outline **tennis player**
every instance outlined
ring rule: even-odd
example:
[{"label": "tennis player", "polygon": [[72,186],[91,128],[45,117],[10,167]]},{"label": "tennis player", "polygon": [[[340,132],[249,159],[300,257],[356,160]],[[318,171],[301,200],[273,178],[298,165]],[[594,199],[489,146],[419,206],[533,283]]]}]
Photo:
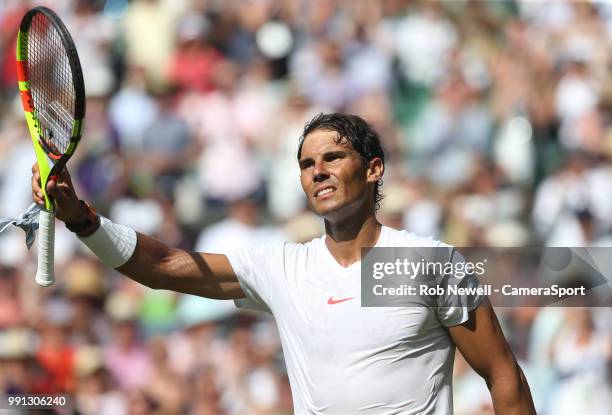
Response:
[{"label": "tennis player", "polygon": [[[437,247],[439,242],[382,226],[375,215],[380,198],[379,185],[385,169],[385,156],[377,133],[362,119],[352,114],[320,114],[306,125],[299,144],[298,157],[302,186],[312,210],[324,219],[326,234],[305,244],[286,243],[251,248],[225,254],[196,253],[171,248],[153,238],[97,215],[88,204],[78,199],[67,172],[47,185],[48,192],[56,201],[57,215],[106,265],[151,288],[171,290],[216,299],[235,299],[239,306],[270,311],[276,319],[284,352],[296,414],[452,414],[452,372],[455,348],[459,349],[468,362],[484,379],[491,393],[495,413],[499,415],[518,415],[535,414],[528,384],[501,330],[497,319],[486,298],[477,298],[473,306],[431,307],[385,307],[369,308],[360,306],[360,264],[362,247]],[[34,201],[43,204],[38,173],[34,166],[32,184]]]}]

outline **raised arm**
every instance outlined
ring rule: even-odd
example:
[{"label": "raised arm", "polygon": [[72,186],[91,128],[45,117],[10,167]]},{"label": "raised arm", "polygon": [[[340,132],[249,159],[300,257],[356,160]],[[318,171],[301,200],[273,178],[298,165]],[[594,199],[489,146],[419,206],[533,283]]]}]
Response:
[{"label": "raised arm", "polygon": [[[171,248],[155,238],[139,233],[134,251],[126,262],[116,268],[121,273],[142,284],[155,289],[164,289],[216,299],[236,299],[245,297],[230,263],[225,255],[192,252]],[[77,232],[79,237],[86,238],[98,231],[100,224],[98,217],[90,220],[89,209],[78,198],[68,174],[65,170],[56,180],[49,180],[47,187],[48,194],[55,199],[56,217],[67,224],[89,224]],[[37,164],[32,167],[32,190],[34,202],[44,204],[40,184],[40,177]]]},{"label": "raised arm", "polygon": [[245,297],[241,289],[234,271],[225,255],[200,253],[170,248],[161,242],[149,236],[139,233],[135,252],[127,262],[116,270],[134,280],[154,289],[164,289],[216,299],[236,299]]},{"label": "raised arm", "polygon": [[452,339],[466,360],[477,373],[483,377],[490,391],[496,415],[536,415],[536,413],[527,381],[510,348],[505,338],[493,309],[489,302],[485,302],[470,313],[470,318],[466,323],[449,328],[449,333]]}]

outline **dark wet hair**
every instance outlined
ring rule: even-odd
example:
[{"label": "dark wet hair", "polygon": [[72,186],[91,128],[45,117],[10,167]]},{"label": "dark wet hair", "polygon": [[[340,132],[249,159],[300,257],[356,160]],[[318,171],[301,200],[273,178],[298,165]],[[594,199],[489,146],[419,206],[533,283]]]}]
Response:
[{"label": "dark wet hair", "polygon": [[[303,145],[306,136],[315,131],[320,130],[327,130],[337,132],[336,144],[346,140],[361,157],[366,166],[373,158],[380,158],[384,164],[387,158],[386,152],[381,143],[379,134],[362,118],[356,115],[341,113],[320,113],[307,123],[299,140],[297,155],[299,161]],[[375,209],[378,210],[380,206],[380,202],[384,196],[380,193],[379,188],[382,184],[382,179],[375,185],[374,195]]]}]

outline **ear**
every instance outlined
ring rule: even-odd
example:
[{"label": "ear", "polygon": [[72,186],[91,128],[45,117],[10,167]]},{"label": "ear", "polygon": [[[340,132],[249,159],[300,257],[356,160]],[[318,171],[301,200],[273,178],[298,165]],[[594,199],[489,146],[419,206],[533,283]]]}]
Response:
[{"label": "ear", "polygon": [[367,170],[366,174],[368,182],[372,182],[374,183],[379,181],[382,177],[384,173],[384,164],[381,158],[377,157],[369,161]]}]

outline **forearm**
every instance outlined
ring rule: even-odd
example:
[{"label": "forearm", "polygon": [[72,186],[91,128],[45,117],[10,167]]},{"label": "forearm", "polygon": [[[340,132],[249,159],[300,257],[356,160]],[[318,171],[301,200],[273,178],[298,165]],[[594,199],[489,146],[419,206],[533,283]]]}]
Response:
[{"label": "forearm", "polygon": [[192,252],[171,248],[153,237],[137,233],[128,227],[113,223],[105,218],[101,218],[98,228],[90,235],[79,235],[81,241],[89,247],[105,265],[118,271],[139,283],[154,289],[165,289],[217,299],[227,299],[244,297],[234,272],[226,256]]},{"label": "forearm", "polygon": [[[109,220],[96,215],[92,218],[92,209],[89,205],[83,204],[77,215],[83,223],[90,222],[87,226],[75,233],[99,258],[106,266],[113,268],[132,279],[148,287],[156,289],[163,288],[165,281],[172,275],[181,271],[180,267],[172,268],[174,257],[180,256],[180,252],[171,248],[152,237],[138,233],[127,227],[115,224]],[[69,230],[72,226],[67,223]]]},{"label": "forearm", "polygon": [[536,415],[535,410],[528,384],[502,331],[496,315],[487,299],[481,305],[471,312],[469,320],[461,325],[450,327],[449,332],[454,342],[472,368],[485,380],[491,393],[494,409],[496,415]]},{"label": "forearm", "polygon": [[519,365],[515,363],[513,366],[503,370],[491,377],[490,381],[487,382],[491,393],[494,409],[496,415],[536,415],[536,413],[529,386],[523,373]]},{"label": "forearm", "polygon": [[[56,207],[56,218],[66,223],[67,228],[76,234],[80,239],[105,265],[118,271],[142,284],[155,289],[166,289],[218,299],[236,299],[245,297],[231,265],[226,255],[220,255],[190,252],[171,248],[151,237],[137,233],[132,229],[96,215],[95,210],[88,204],[79,200],[75,192],[68,173],[65,168],[57,177],[47,183],[47,192],[54,198]],[[32,167],[32,196],[34,201],[42,206],[45,202],[40,184],[40,172],[36,162]]]},{"label": "forearm", "polygon": [[134,252],[127,262],[115,269],[120,273],[148,287],[155,289],[160,289],[165,286],[164,281],[171,274],[171,270],[167,268],[166,264],[170,263],[170,259],[173,255],[172,249],[156,239],[143,234],[137,233],[137,243]]}]

